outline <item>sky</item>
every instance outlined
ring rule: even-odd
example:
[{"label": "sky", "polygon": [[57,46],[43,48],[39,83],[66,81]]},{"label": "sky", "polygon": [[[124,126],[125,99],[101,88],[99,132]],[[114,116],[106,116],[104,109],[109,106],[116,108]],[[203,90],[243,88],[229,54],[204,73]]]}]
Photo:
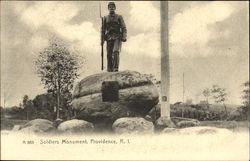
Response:
[{"label": "sky", "polygon": [[[170,102],[174,103],[183,99],[183,72],[184,74],[185,99],[192,99],[194,103],[203,100],[202,91],[206,88],[208,88],[215,84],[226,89],[228,94],[226,103],[235,104],[241,104],[241,98],[242,84],[249,79],[249,20],[249,10],[247,1],[236,2],[218,1],[182,1],[169,2],[169,43],[170,65]],[[48,46],[48,42],[51,37],[56,37],[64,41],[71,49],[76,50],[85,58],[85,63],[83,68],[79,71],[80,77],[77,82],[89,75],[101,72],[100,61],[100,28],[101,23],[99,9],[100,2],[102,10],[102,15],[108,14],[107,6],[107,2],[61,1],[1,1],[1,107],[5,99],[5,106],[10,106],[17,105],[22,102],[23,96],[27,94],[31,99],[38,95],[46,92],[38,76],[35,72],[34,61],[42,50]],[[120,71],[127,70],[137,71],[144,74],[152,74],[158,79],[160,79],[160,3],[156,1],[116,1],[117,13],[123,16],[128,32],[127,42],[122,44],[122,50],[120,60]],[[105,63],[106,68],[106,58]]]}]

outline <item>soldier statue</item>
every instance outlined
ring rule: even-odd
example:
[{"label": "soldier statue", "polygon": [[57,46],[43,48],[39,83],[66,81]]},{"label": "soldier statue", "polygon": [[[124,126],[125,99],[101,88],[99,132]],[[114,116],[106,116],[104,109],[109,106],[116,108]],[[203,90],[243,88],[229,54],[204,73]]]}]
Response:
[{"label": "soldier statue", "polygon": [[115,3],[113,2],[109,2],[108,5],[109,15],[105,16],[103,19],[103,24],[102,29],[101,45],[103,45],[105,40],[107,43],[107,71],[110,72],[118,72],[119,66],[119,56],[121,49],[122,42],[126,42],[127,31],[125,23],[122,16],[115,13],[116,7]]}]

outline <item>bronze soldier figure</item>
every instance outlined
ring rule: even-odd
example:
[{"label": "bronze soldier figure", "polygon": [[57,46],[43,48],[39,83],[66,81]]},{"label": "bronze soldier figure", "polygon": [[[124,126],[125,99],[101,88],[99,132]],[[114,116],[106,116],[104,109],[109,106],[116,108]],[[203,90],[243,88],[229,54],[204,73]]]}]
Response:
[{"label": "bronze soldier figure", "polygon": [[127,31],[125,23],[122,16],[115,13],[116,7],[116,6],[114,2],[109,2],[108,5],[109,15],[105,16],[103,21],[102,32],[102,39],[101,37],[102,42],[102,46],[105,40],[107,43],[107,71],[110,72],[117,72],[119,68],[119,54],[121,50],[121,46],[122,42],[126,42]]}]

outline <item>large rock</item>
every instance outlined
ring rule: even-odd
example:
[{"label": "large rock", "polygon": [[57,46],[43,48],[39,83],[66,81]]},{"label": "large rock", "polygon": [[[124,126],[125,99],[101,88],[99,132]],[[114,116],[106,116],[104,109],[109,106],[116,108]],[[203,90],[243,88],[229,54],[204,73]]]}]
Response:
[{"label": "large rock", "polygon": [[21,129],[21,125],[14,125],[13,129],[11,130],[14,131],[19,131]]},{"label": "large rock", "polygon": [[127,117],[125,118],[121,118],[115,121],[113,125],[112,124],[112,128],[116,134],[144,134],[153,133],[154,131],[154,127],[153,123],[146,120],[142,118],[137,117],[133,118],[131,117]]},{"label": "large rock", "polygon": [[209,124],[206,122],[201,122],[201,125],[199,126],[211,126],[219,128],[224,128],[234,131],[234,130],[238,130],[239,125],[238,124],[236,121],[210,121]]},{"label": "large rock", "polygon": [[94,129],[94,127],[92,123],[82,120],[73,119],[73,120],[66,121],[60,124],[57,129],[58,129],[59,132],[68,133],[92,133]]},{"label": "large rock", "polygon": [[[84,79],[79,83],[77,85],[74,91],[72,104],[73,108],[76,112],[76,118],[81,119],[97,124],[103,123],[111,125],[117,119],[123,117],[145,117],[148,112],[158,103],[158,97],[159,95],[157,89],[149,79],[144,75],[137,72],[131,71],[123,71],[121,72],[109,72],[92,75]],[[101,87],[103,81],[118,81],[119,87],[119,100],[116,102],[103,102],[102,99]]]},{"label": "large rock", "polygon": [[198,120],[194,119],[187,118],[177,117],[171,117],[172,122],[178,127],[181,128],[189,127],[198,126],[200,125],[200,122]]},{"label": "large rock", "polygon": [[168,134],[179,134],[180,133],[180,129],[174,128],[164,128],[161,132],[161,133]]},{"label": "large rock", "polygon": [[165,128],[162,132],[162,133],[166,134],[177,135],[175,134],[186,135],[207,135],[218,134],[222,134],[224,135],[232,133],[230,130],[224,128],[208,127],[202,126],[198,126],[200,127],[191,127],[179,129],[169,128]]},{"label": "large rock", "polygon": [[164,129],[165,128],[176,128],[174,127],[180,128],[191,127],[195,126],[199,126],[200,124],[200,122],[198,120],[194,119],[179,117],[170,117],[172,118],[165,117],[162,117],[158,118],[155,122],[155,127],[157,131],[160,131]]},{"label": "large rock", "polygon": [[20,132],[31,133],[45,133],[53,131],[54,129],[53,123],[51,121],[43,119],[34,119],[36,120],[32,120],[27,123],[21,127]]},{"label": "large rock", "polygon": [[200,125],[193,121],[181,121],[177,123],[177,127],[182,128],[191,127],[198,126]]},{"label": "large rock", "polygon": [[172,122],[170,118],[166,117],[161,117],[157,119],[155,123],[155,127],[157,130],[161,130],[168,127],[169,128],[175,128],[176,127],[174,123]]}]

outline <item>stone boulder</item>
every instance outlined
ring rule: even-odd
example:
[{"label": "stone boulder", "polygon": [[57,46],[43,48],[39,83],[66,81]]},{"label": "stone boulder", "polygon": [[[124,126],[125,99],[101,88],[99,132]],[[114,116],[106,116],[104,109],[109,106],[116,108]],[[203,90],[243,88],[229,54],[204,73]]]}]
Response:
[{"label": "stone boulder", "polygon": [[[158,97],[159,95],[157,89],[151,81],[144,75],[134,71],[122,71],[120,72],[108,72],[92,75],[80,81],[77,85],[74,91],[73,96],[72,106],[76,113],[76,119],[82,119],[91,122],[95,124],[103,124],[111,126],[113,122],[119,118],[126,117],[145,117],[150,110],[158,103]],[[114,102],[102,102],[102,83],[105,81],[117,81],[119,88],[119,100]]]},{"label": "stone boulder", "polygon": [[26,125],[21,126],[20,132],[31,133],[45,133],[50,132],[54,130],[53,122],[49,121],[50,120],[40,119],[34,119],[36,120],[32,120],[25,124]]},{"label": "stone boulder", "polygon": [[[208,134],[213,134],[218,133],[218,129],[217,128],[209,127],[201,127],[197,128],[193,128],[194,132],[199,135]],[[185,132],[187,132],[187,129],[182,130]]]},{"label": "stone boulder", "polygon": [[17,131],[21,130],[21,125],[14,125],[14,126],[12,130],[13,131]]},{"label": "stone boulder", "polygon": [[200,122],[198,120],[194,119],[187,118],[177,117],[171,117],[172,122],[179,128],[191,127],[195,126],[199,126],[200,124]]},{"label": "stone boulder", "polygon": [[154,133],[154,127],[153,123],[148,121],[143,118],[137,117],[127,117],[125,118],[121,118],[115,121],[112,126],[113,131],[117,134],[150,134]]},{"label": "stone boulder", "polygon": [[161,133],[168,134],[179,134],[180,133],[180,129],[174,128],[164,128],[161,132]]},{"label": "stone boulder", "polygon": [[170,128],[166,128],[161,132],[164,134],[169,134],[173,135],[177,134],[184,135],[206,135],[217,134],[221,134],[225,135],[231,133],[233,133],[229,130],[224,128],[208,127],[202,126],[198,126],[200,127],[191,127],[180,129]]},{"label": "stone boulder", "polygon": [[175,128],[176,127],[174,123],[172,122],[170,118],[166,117],[161,117],[157,119],[155,123],[155,126],[156,130],[163,130],[165,128]]},{"label": "stone boulder", "polygon": [[181,128],[192,127],[200,125],[193,121],[181,121],[177,123],[177,127]]},{"label": "stone boulder", "polygon": [[164,133],[171,134],[189,135],[208,135],[221,134],[226,135],[232,133],[230,130],[224,128],[208,127],[202,126],[198,126],[200,127],[190,127],[181,129],[177,129],[170,131],[164,129],[162,132]]},{"label": "stone boulder", "polygon": [[75,133],[92,133],[94,129],[94,127],[92,123],[82,120],[72,119],[74,120],[69,120],[61,123],[58,127],[59,128],[57,128],[59,132],[66,133],[74,134]]}]

